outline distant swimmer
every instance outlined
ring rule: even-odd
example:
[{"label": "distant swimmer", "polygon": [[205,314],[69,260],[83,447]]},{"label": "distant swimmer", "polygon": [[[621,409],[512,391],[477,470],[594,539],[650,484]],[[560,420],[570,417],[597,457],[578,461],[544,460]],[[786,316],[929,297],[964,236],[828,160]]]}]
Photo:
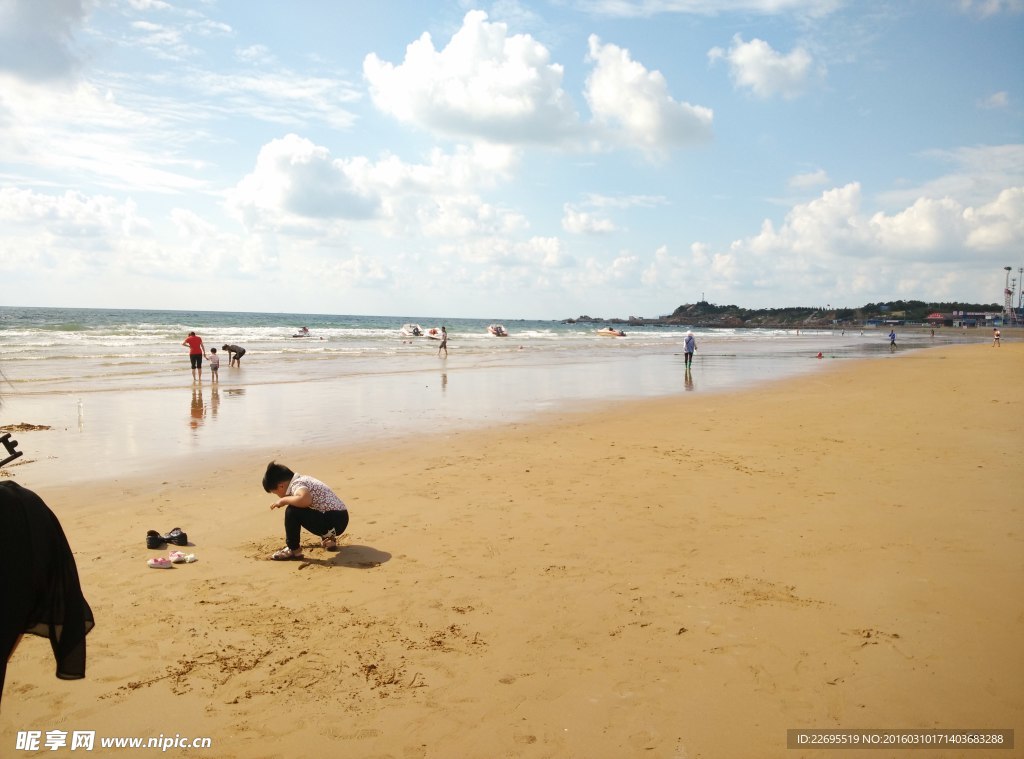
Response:
[{"label": "distant swimmer", "polygon": [[247,350],[236,345],[228,345],[226,344],[222,346],[222,350],[228,353],[229,359],[229,369],[232,365],[240,368],[240,360]]},{"label": "distant swimmer", "polygon": [[1000,330],[997,328],[993,328],[993,340],[992,347],[1000,347],[1001,345],[1000,341],[1001,337]]}]

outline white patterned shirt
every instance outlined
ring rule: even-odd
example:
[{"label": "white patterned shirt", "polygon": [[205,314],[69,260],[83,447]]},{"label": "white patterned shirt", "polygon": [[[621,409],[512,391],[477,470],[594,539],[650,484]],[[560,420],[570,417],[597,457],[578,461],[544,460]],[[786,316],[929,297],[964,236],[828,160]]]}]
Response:
[{"label": "white patterned shirt", "polygon": [[286,496],[294,495],[296,490],[301,487],[306,488],[312,496],[312,502],[309,508],[322,512],[335,511],[347,511],[346,505],[326,484],[310,476],[296,474],[292,479],[286,492]]}]

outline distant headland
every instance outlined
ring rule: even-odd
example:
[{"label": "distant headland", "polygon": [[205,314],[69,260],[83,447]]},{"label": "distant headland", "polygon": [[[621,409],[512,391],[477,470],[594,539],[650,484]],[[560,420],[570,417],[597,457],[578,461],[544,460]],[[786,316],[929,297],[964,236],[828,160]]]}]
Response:
[{"label": "distant headland", "polygon": [[[748,309],[733,305],[718,305],[703,301],[679,306],[672,314],[650,318],[634,316],[626,318],[605,318],[586,315],[562,320],[563,323],[623,324],[637,326],[686,326],[710,328],[831,328],[835,326],[907,325],[968,327],[1001,324],[1004,315],[1003,307],[997,304],[945,303],[928,303],[921,301],[895,301],[884,303],[870,303],[858,308],[808,307],[795,307],[764,309]],[[1017,313],[1017,323],[1024,319],[1024,314]]]}]

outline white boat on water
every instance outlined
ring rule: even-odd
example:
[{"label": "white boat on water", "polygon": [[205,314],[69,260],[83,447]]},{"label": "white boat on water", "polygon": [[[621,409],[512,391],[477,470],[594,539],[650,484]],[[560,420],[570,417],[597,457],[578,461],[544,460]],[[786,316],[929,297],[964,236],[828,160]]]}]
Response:
[{"label": "white boat on water", "polygon": [[438,327],[434,327],[428,329],[424,331],[424,336],[430,339],[434,339],[439,340],[443,337],[442,333],[442,329]]},{"label": "white boat on water", "polygon": [[407,337],[418,337],[423,336],[424,332],[423,328],[419,324],[413,323],[406,323],[401,327],[400,332],[401,335]]},{"label": "white boat on water", "polygon": [[617,330],[609,326],[604,328],[597,330],[597,334],[600,336],[617,337],[624,337],[625,333],[621,330]]},{"label": "white boat on water", "polygon": [[503,324],[491,324],[488,328],[488,332],[492,335],[498,337],[507,337],[509,333]]}]

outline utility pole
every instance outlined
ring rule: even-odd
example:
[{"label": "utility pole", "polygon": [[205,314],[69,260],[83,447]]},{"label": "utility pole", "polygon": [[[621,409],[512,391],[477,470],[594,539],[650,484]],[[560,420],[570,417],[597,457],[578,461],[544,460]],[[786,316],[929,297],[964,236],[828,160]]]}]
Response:
[{"label": "utility pole", "polygon": [[1014,288],[1017,283],[1015,278],[1011,286],[1010,274],[1013,269],[1009,266],[1005,266],[1006,278],[1004,289],[1004,300],[1003,323],[1008,325],[1016,323],[1016,313],[1013,306],[1013,302]]}]

